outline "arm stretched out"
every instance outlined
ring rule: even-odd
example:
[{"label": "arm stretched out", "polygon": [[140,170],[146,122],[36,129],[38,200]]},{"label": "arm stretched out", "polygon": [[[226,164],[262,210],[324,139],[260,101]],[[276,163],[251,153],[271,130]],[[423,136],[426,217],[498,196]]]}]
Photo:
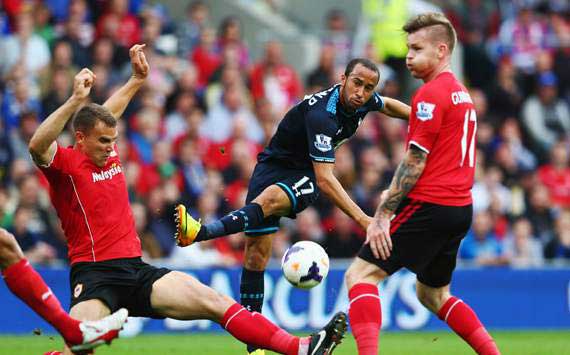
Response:
[{"label": "arm stretched out", "polygon": [[411,108],[406,104],[398,100],[392,98],[386,97],[382,97],[384,104],[383,108],[379,111],[389,116],[406,120],[408,120],[411,112]]},{"label": "arm stretched out", "polygon": [[139,89],[144,84],[145,80],[148,75],[150,68],[143,51],[145,44],[140,45],[136,44],[131,47],[129,51],[132,69],[132,75],[130,79],[110,97],[109,97],[106,102],[102,105],[109,110],[116,119],[120,118],[131,100]]},{"label": "arm stretched out", "polygon": [[29,151],[35,163],[41,166],[48,165],[52,160],[55,154],[57,147],[56,139],[62,131],[69,120],[73,115],[82,105],[86,100],[90,92],[92,86],[96,76],[88,69],[84,68],[75,76],[72,96],[61,106],[55,111],[49,115],[47,119],[42,122],[30,140],[29,145]]},{"label": "arm stretched out", "polygon": [[325,163],[313,162],[313,165],[319,189],[338,207],[355,221],[365,230],[368,226],[372,218],[365,214],[351,198],[334,175],[334,164],[330,163]]}]

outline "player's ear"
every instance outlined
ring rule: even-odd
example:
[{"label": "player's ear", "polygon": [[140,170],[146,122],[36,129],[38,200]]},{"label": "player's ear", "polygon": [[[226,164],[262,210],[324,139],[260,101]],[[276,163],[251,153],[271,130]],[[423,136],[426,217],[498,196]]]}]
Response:
[{"label": "player's ear", "polygon": [[81,143],[85,140],[85,136],[84,132],[78,130],[76,131],[75,132],[75,139],[76,143]]},{"label": "player's ear", "polygon": [[441,58],[445,57],[446,53],[448,53],[448,45],[443,42],[440,42],[437,47],[437,55],[438,59],[443,59]]}]

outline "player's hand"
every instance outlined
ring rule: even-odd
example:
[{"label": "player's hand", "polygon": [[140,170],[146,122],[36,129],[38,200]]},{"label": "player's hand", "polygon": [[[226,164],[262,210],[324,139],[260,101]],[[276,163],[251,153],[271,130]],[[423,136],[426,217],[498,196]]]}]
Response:
[{"label": "player's hand", "polygon": [[133,77],[144,80],[148,75],[150,67],[147,61],[143,50],[146,44],[135,44],[130,48],[129,52],[131,63],[132,69],[132,73]]},{"label": "player's hand", "polygon": [[75,77],[74,79],[73,92],[72,96],[77,99],[82,100],[86,99],[88,97],[93,84],[96,77],[94,73],[88,68],[83,68]]},{"label": "player's hand", "polygon": [[382,260],[386,260],[390,256],[392,248],[392,243],[390,235],[390,218],[383,216],[381,217],[375,217],[370,224],[367,229],[367,234],[365,244],[369,244],[373,254],[375,258],[382,258]]}]

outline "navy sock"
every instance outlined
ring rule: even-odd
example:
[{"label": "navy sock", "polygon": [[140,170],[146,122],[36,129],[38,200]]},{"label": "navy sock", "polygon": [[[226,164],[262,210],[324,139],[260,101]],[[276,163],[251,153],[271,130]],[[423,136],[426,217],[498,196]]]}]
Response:
[{"label": "navy sock", "polygon": [[[252,312],[256,312],[261,313],[263,304],[264,294],[264,271],[253,271],[249,270],[244,267],[242,271],[240,287],[240,303],[247,309]],[[258,348],[247,344],[247,351],[250,353]]]},{"label": "navy sock", "polygon": [[234,211],[215,222],[209,224],[202,227],[197,237],[197,241],[212,239],[245,231],[249,228],[253,228],[259,225],[264,219],[263,211],[260,205],[256,203],[251,203],[238,210]]}]

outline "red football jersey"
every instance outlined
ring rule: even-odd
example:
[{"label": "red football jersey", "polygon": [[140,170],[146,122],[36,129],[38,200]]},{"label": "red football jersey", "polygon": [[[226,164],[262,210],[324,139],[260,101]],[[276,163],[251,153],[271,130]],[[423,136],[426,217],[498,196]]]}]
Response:
[{"label": "red football jersey", "polygon": [[476,161],[476,139],[477,121],[474,106],[467,90],[449,71],[440,74],[433,80],[423,85],[415,94],[412,100],[411,113],[408,129],[407,148],[412,144],[428,153],[426,165],[422,175],[408,195],[411,198],[442,205],[455,206],[463,206],[472,203],[471,189],[473,184]]},{"label": "red football jersey", "polygon": [[50,184],[50,198],[60,219],[68,244],[68,254],[71,264],[79,262],[91,262],[122,258],[129,258],[141,256],[141,243],[135,229],[135,224],[129,202],[125,178],[116,148],[104,168],[99,168],[82,152],[71,147],[65,148],[58,145],[56,153],[48,167],[40,167]]}]

